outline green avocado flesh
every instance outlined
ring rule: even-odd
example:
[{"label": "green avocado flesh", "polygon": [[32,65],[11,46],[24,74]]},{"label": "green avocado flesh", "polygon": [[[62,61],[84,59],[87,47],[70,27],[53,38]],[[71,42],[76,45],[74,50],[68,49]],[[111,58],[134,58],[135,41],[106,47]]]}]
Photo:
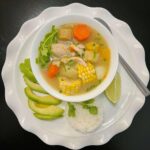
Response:
[{"label": "green avocado flesh", "polygon": [[25,82],[28,87],[29,85],[29,89],[30,88],[33,90],[38,92],[47,94],[47,93],[39,84],[35,83],[30,80],[25,76],[23,77]]},{"label": "green avocado flesh", "polygon": [[[37,116],[47,115],[48,118],[48,115],[50,120],[50,118],[53,119],[59,117],[63,115],[64,111],[63,109],[57,106],[53,105],[45,105],[45,106],[42,104],[37,103],[31,100],[28,100],[28,104],[31,109],[31,110],[35,112]],[[45,118],[47,117],[45,116],[44,116]]]},{"label": "green avocado flesh", "polygon": [[33,101],[44,104],[56,105],[61,103],[62,102],[58,99],[50,95],[42,96],[38,96],[32,92],[32,90],[28,87],[27,86],[24,90],[27,97]]},{"label": "green avocado flesh", "polygon": [[27,68],[27,66],[23,63],[20,64],[20,69],[22,73],[32,81],[35,82],[37,82],[31,70],[29,69],[31,68]]},{"label": "green avocado flesh", "polygon": [[59,116],[55,117],[50,115],[43,115],[36,113],[32,114],[37,118],[43,120],[52,120],[57,119],[61,117],[63,116]]}]

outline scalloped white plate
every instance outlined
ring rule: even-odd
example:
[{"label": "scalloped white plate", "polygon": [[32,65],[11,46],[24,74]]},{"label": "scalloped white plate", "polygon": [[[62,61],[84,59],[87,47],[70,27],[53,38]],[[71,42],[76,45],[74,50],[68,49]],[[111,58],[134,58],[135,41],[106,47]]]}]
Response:
[{"label": "scalloped white plate", "polygon": [[146,66],[145,61],[145,56],[144,49],[140,43],[136,40],[129,27],[126,23],[117,19],[110,14],[106,9],[102,8],[92,8],[78,3],[74,3],[63,7],[52,7],[45,10],[38,16],[24,23],[16,37],[11,41],[7,48],[6,60],[2,72],[2,77],[4,82],[5,88],[5,95],[6,101],[8,105],[13,111],[17,117],[21,126],[26,130],[33,133],[46,143],[50,145],[61,145],[67,147],[71,149],[79,149],[86,146],[91,145],[101,145],[107,142],[116,134],[123,131],[129,127],[134,117],[137,112],[143,105],[145,101],[145,97],[139,91],[122,67],[120,65],[118,71],[120,72],[122,81],[122,95],[120,100],[118,104],[114,106],[106,99],[104,95],[99,95],[96,99],[96,103],[102,108],[104,116],[103,124],[99,128],[99,129],[92,133],[89,133],[85,135],[77,132],[70,127],[65,118],[50,122],[46,121],[41,121],[33,117],[32,113],[27,104],[27,99],[24,93],[24,89],[25,85],[23,81],[22,76],[19,70],[18,66],[20,62],[30,55],[30,50],[31,42],[35,34],[40,27],[45,23],[59,16],[70,14],[78,14],[93,17],[99,17],[105,21],[110,26],[113,33],[114,38],[116,39],[119,51],[122,55],[128,62],[145,84],[147,84],[149,80],[149,73]]}]

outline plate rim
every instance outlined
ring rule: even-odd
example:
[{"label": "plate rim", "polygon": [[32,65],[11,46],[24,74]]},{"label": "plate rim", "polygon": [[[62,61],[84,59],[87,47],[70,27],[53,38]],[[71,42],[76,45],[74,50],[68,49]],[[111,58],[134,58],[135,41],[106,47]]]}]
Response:
[{"label": "plate rim", "polygon": [[[11,77],[8,77],[9,73],[10,61],[9,61],[13,54],[13,49],[14,51],[15,47],[19,47],[22,45],[18,42],[20,41],[24,41],[35,31],[44,23],[39,21],[41,21],[42,16],[43,16],[50,11],[60,7],[50,7],[40,13],[38,16],[27,21],[22,25],[18,33],[10,43],[8,44],[7,49],[6,55],[5,62],[2,69],[2,78],[5,86],[6,87],[4,88],[9,90],[5,90],[5,97],[7,104],[15,114],[17,117],[21,126],[26,130],[38,136],[41,140],[50,145],[61,145],[67,147],[71,149],[79,149],[86,146],[91,145],[101,145],[107,143],[112,137],[118,133],[123,131],[129,127],[135,115],[144,104],[145,100],[144,96],[139,93],[138,97],[134,103],[134,107],[133,107],[132,111],[128,112],[124,117],[117,122],[116,121],[117,127],[112,129],[111,136],[110,134],[105,137],[101,138],[101,140],[92,141],[88,143],[87,142],[90,137],[89,136],[86,140],[82,140],[77,144],[76,144],[68,140],[63,140],[57,135],[53,135],[54,140],[53,141],[46,139],[48,138],[43,135],[45,134],[39,131],[40,130],[35,130],[30,126],[25,123],[25,117],[22,116],[12,102],[11,103],[9,92],[12,92],[9,83],[13,81],[11,81]],[[107,10],[101,7],[89,7],[85,5],[78,3],[73,3],[65,6],[63,6],[60,8],[68,8],[68,10],[75,7],[86,9],[92,9],[95,14],[97,12],[94,10],[100,10],[105,14],[110,17],[113,17],[114,22],[118,22],[118,26],[120,23],[120,30],[128,35],[133,42],[137,44],[140,48],[139,49],[140,57],[145,61],[142,61],[142,65],[144,66],[143,70],[144,68],[145,77],[141,75],[142,78],[145,84],[147,84],[149,80],[149,74],[148,70],[146,66],[145,57],[145,52],[143,47],[134,36],[128,24],[116,18]],[[29,29],[34,29],[29,34]],[[38,24],[39,25],[35,28],[34,24]]]}]

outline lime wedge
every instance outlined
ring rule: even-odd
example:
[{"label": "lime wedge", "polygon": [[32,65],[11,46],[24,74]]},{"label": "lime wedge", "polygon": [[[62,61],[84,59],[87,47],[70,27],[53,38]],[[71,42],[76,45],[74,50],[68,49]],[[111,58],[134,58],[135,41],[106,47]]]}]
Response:
[{"label": "lime wedge", "polygon": [[109,86],[105,91],[105,94],[109,100],[110,101],[114,104],[115,104],[119,101],[121,94],[121,78],[119,73],[116,73],[116,74],[113,80]]}]

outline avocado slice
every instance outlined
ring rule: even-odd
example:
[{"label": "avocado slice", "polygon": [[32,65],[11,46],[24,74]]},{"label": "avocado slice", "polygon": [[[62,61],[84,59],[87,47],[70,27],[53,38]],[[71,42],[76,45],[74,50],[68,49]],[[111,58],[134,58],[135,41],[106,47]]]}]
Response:
[{"label": "avocado slice", "polygon": [[53,105],[45,105],[45,107],[39,107],[37,102],[35,102],[29,99],[28,102],[28,104],[32,111],[33,111],[38,114],[44,115],[48,115],[50,119],[50,115],[54,120],[55,117],[59,117],[63,115],[64,111],[63,109],[57,106]]},{"label": "avocado slice", "polygon": [[35,83],[30,80],[25,76],[23,77],[25,82],[28,87],[29,85],[29,88],[33,90],[38,92],[47,94],[47,93],[39,84]]},{"label": "avocado slice", "polygon": [[44,104],[56,105],[61,103],[62,102],[58,99],[50,95],[42,96],[38,96],[32,92],[32,90],[28,87],[27,86],[24,90],[27,97],[33,101]]},{"label": "avocado slice", "polygon": [[21,72],[26,76],[32,81],[36,83],[37,83],[37,81],[35,77],[30,69],[31,68],[25,67],[27,66],[23,63],[21,63],[19,67],[20,67]]},{"label": "avocado slice", "polygon": [[61,117],[63,116],[60,116],[56,117],[49,115],[43,115],[36,113],[32,114],[37,118],[43,120],[52,120],[57,119]]}]

